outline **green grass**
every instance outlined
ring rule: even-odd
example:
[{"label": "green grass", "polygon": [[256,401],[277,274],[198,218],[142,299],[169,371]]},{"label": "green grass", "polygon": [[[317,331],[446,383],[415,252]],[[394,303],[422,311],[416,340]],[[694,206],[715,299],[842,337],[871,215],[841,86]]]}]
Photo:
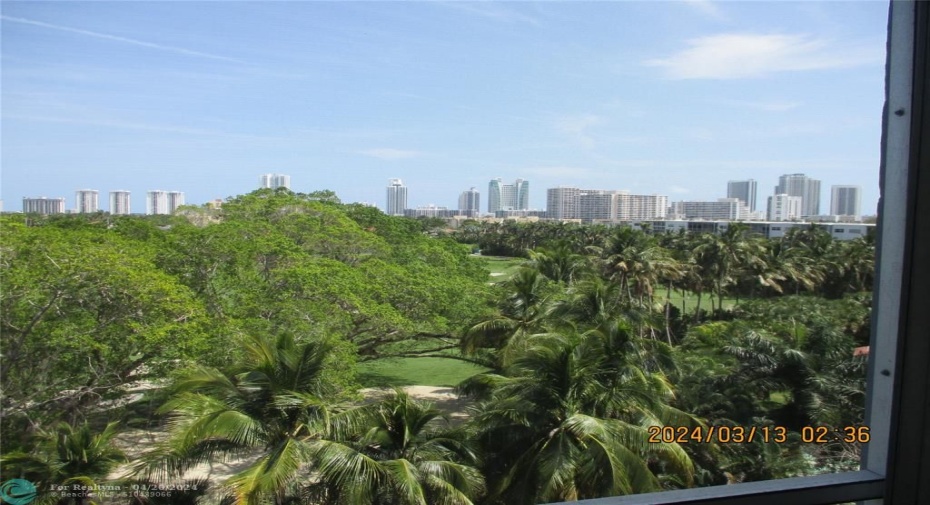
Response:
[{"label": "green grass", "polygon": [[416,385],[452,387],[467,378],[488,370],[484,368],[462,361],[453,359],[432,357],[422,358],[389,358],[369,361],[358,364],[359,379],[363,387],[386,387]]},{"label": "green grass", "polygon": [[494,282],[499,282],[509,279],[518,269],[520,265],[526,260],[521,258],[486,256],[481,256],[491,273],[490,279]]},{"label": "green grass", "polygon": [[[698,298],[697,294],[687,291],[683,297],[681,291],[673,290],[670,299],[673,305],[678,307],[681,310],[684,306],[684,312],[691,314],[695,309]],[[716,305],[716,296],[706,292],[702,297],[701,302],[701,308],[709,312],[711,309],[711,297]],[[655,297],[657,302],[664,304],[666,295],[665,289],[660,289],[655,292]],[[735,304],[735,298],[723,297],[723,309],[731,309]]]}]

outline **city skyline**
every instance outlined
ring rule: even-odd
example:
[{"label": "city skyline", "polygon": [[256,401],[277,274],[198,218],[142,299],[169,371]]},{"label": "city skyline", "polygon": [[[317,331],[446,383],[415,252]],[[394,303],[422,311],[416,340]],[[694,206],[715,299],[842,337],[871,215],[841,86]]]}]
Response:
[{"label": "city skyline", "polygon": [[[500,175],[532,181],[529,203],[540,208],[548,188],[560,185],[626,189],[637,194],[666,194],[672,200],[716,200],[726,181],[753,178],[769,189],[780,173],[806,173],[826,183],[861,186],[863,214],[875,214],[887,5],[875,2],[480,2],[329,3],[91,2],[5,2],[2,17],[3,182],[0,198],[9,203],[26,194],[66,196],[81,187],[125,188],[141,196],[150,187],[182,188],[190,202],[206,202],[248,192],[265,166],[294,177],[294,191],[334,190],[343,201],[380,201],[386,178],[401,177],[411,189],[409,207],[434,203],[452,208],[463,187],[480,187]],[[134,198],[133,212],[143,212],[143,198]]]}]

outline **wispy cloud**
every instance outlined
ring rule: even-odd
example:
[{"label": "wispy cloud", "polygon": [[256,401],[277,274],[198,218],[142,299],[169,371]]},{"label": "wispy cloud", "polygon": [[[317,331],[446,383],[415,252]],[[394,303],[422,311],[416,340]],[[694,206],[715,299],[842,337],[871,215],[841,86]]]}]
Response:
[{"label": "wispy cloud", "polygon": [[189,56],[232,62],[243,62],[234,58],[218,55],[172,46],[143,41],[119,36],[59,25],[23,18],[0,15],[0,19],[10,22],[41,27],[61,31],[72,33],[128,44],[164,51],[172,52]]},{"label": "wispy cloud", "polygon": [[376,149],[371,149],[360,151],[360,154],[384,160],[393,160],[415,158],[421,156],[423,153],[413,150],[406,150],[391,148],[374,148]]},{"label": "wispy cloud", "polygon": [[575,179],[588,179],[597,177],[601,175],[600,173],[584,168],[572,166],[536,166],[534,167],[527,167],[520,170],[521,175],[533,177],[545,177]]},{"label": "wispy cloud", "polygon": [[437,2],[438,4],[493,20],[512,23],[517,22],[530,24],[536,26],[542,25],[539,20],[531,16],[524,14],[513,9],[504,7],[498,4],[485,1],[478,2],[468,1],[451,1],[449,2]]},{"label": "wispy cloud", "polygon": [[600,117],[593,114],[583,114],[583,115],[563,117],[557,120],[555,124],[557,129],[569,135],[575,141],[585,148],[592,148],[596,143],[594,138],[589,134],[589,128],[602,124],[605,121]]},{"label": "wispy cloud", "polygon": [[689,47],[667,58],[648,60],[643,64],[663,69],[668,79],[726,79],[757,78],[780,72],[844,68],[881,63],[884,57],[884,48],[879,44],[846,41],[841,44],[829,40],[803,35],[720,34],[688,40]]},{"label": "wispy cloud", "polygon": [[675,194],[686,194],[691,192],[691,190],[687,188],[680,186],[674,185],[670,187],[669,188],[669,192]]},{"label": "wispy cloud", "polygon": [[803,104],[797,101],[776,100],[768,101],[734,100],[721,100],[719,103],[730,106],[750,109],[767,112],[783,112],[795,109]]},{"label": "wispy cloud", "polygon": [[726,20],[727,17],[717,3],[710,0],[684,0],[685,5],[692,7],[708,17],[720,20]]}]

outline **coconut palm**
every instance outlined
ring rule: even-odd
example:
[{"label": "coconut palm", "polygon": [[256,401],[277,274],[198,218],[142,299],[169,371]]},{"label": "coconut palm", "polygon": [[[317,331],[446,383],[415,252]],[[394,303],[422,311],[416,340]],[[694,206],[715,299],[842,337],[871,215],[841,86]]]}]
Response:
[{"label": "coconut palm", "polygon": [[670,392],[661,374],[649,372],[635,366],[625,367],[606,358],[604,335],[594,333],[584,336],[549,334],[534,335],[526,351],[499,375],[490,376],[486,382],[492,385],[489,397],[477,405],[473,423],[485,451],[485,474],[488,480],[490,503],[524,504],[573,500],[656,490],[660,483],[648,464],[653,462],[689,481],[692,469],[691,461],[680,447],[674,444],[649,444],[646,426],[664,422],[687,423],[691,419],[663,404],[664,395]]},{"label": "coconut palm", "polygon": [[460,432],[441,429],[436,423],[440,418],[440,412],[429,403],[416,401],[400,389],[382,401],[333,416],[334,423],[343,427],[335,431],[332,440],[315,440],[309,444],[309,452],[319,475],[318,497],[327,503],[352,505],[377,504],[471,504],[484,493],[484,480],[477,466],[477,455],[463,440]]},{"label": "coconut palm", "polygon": [[[83,504],[92,498],[91,492],[83,490],[95,488],[115,468],[126,460],[124,453],[112,444],[117,432],[117,423],[109,423],[101,432],[96,432],[85,422],[77,427],[61,422],[53,432],[43,432],[38,437],[38,443],[32,452],[11,452],[0,458],[0,466],[6,479],[16,477],[29,480],[36,485],[38,492],[37,504]],[[50,492],[52,485],[67,487],[73,496],[60,498],[61,493]],[[71,492],[72,486],[79,487]]]},{"label": "coconut palm", "polygon": [[319,341],[298,342],[291,335],[282,335],[277,338],[250,337],[245,343],[246,355],[244,362],[228,376],[216,369],[199,367],[183,375],[173,387],[173,396],[162,409],[171,415],[169,439],[146,455],[135,468],[135,474],[147,478],[177,478],[199,463],[230,457],[258,456],[250,465],[227,480],[223,485],[232,493],[234,503],[250,504],[268,500],[281,504],[299,492],[308,440],[326,435],[325,427],[329,412],[323,399],[332,393],[324,378],[325,360],[330,347]]},{"label": "coconut palm", "polygon": [[552,281],[566,284],[570,284],[580,277],[588,267],[587,257],[574,252],[567,241],[561,241],[552,246],[528,251],[529,257],[528,266],[537,270]]},{"label": "coconut palm", "polygon": [[499,314],[479,322],[467,330],[461,341],[462,351],[467,355],[481,357],[483,351],[492,350],[497,353],[488,357],[485,353],[485,365],[494,368],[505,365],[522,349],[526,336],[541,330],[548,316],[549,291],[547,287],[547,279],[535,269],[521,268],[509,279],[501,284],[503,294]]}]

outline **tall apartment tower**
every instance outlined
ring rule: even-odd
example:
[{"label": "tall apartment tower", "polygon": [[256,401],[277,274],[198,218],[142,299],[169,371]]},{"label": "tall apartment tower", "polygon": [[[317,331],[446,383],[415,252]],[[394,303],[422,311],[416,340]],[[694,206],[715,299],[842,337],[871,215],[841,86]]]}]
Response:
[{"label": "tall apartment tower", "polygon": [[124,190],[116,190],[109,193],[109,204],[110,214],[117,215],[129,215],[131,212],[130,197],[130,191]]},{"label": "tall apartment tower", "polygon": [[389,184],[386,189],[387,196],[386,205],[386,214],[391,215],[404,216],[404,211],[407,207],[407,198],[408,194],[407,187],[404,186],[401,179],[390,179]]},{"label": "tall apartment tower", "polygon": [[26,213],[49,214],[60,214],[65,212],[65,198],[55,198],[39,197],[35,198],[23,197],[23,212]]},{"label": "tall apartment tower", "polygon": [[779,183],[775,190],[775,196],[785,194],[801,198],[801,217],[820,215],[820,185],[821,181],[810,178],[803,174],[787,174],[779,177]]},{"label": "tall apartment tower", "polygon": [[861,215],[861,187],[856,185],[835,185],[831,187],[831,198],[830,215],[854,216],[858,220]]},{"label": "tall apartment tower", "polygon": [[757,191],[757,181],[750,179],[749,180],[733,181],[728,181],[727,190],[727,199],[736,198],[742,201],[744,205],[752,212],[756,211]]},{"label": "tall apartment tower", "polygon": [[551,219],[578,219],[581,192],[580,188],[559,186],[561,187],[547,189],[547,197],[546,216]]},{"label": "tall apartment tower", "polygon": [[177,191],[171,191],[167,193],[167,203],[168,213],[173,214],[177,209],[179,207],[185,204],[185,196],[183,192]]},{"label": "tall apartment tower", "polygon": [[470,189],[461,193],[459,197],[458,206],[458,210],[464,215],[471,217],[476,217],[480,212],[480,194],[473,186]]},{"label": "tall apartment tower", "polygon": [[778,194],[768,198],[768,220],[773,221],[789,221],[799,219],[802,215],[802,198],[798,196],[793,196],[786,194]]},{"label": "tall apartment tower", "polygon": [[75,212],[80,213],[94,213],[99,211],[99,191],[97,190],[84,189],[76,191],[75,208]]},{"label": "tall apartment tower", "polygon": [[501,210],[529,210],[529,181],[521,179],[517,179],[514,184],[504,184],[501,178],[490,180],[488,195],[488,213],[494,213]]},{"label": "tall apartment tower", "polygon": [[260,178],[261,188],[275,189],[282,188],[290,189],[290,185],[291,183],[289,175],[279,174],[263,174]]}]

